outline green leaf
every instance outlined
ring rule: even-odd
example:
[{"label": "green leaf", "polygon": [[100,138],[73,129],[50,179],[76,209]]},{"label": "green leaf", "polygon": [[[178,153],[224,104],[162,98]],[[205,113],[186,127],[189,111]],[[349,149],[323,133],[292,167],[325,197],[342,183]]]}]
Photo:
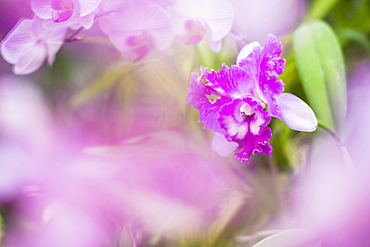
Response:
[{"label": "green leaf", "polygon": [[131,66],[117,66],[112,68],[111,68],[80,92],[71,99],[70,103],[73,107],[77,107],[97,97],[102,93],[112,88],[114,84],[120,81],[126,75],[125,80],[131,80],[127,73]]},{"label": "green leaf", "polygon": [[349,42],[352,41],[357,43],[367,50],[369,53],[370,51],[370,42],[367,37],[366,34],[360,31],[353,28],[339,28],[341,29],[337,29],[338,37],[340,38],[342,45],[344,45]]},{"label": "green leaf", "polygon": [[325,17],[329,12],[339,1],[340,0],[315,0],[313,1],[312,1],[310,9],[307,14],[306,17],[307,20],[317,19]]},{"label": "green leaf", "polygon": [[327,128],[334,132],[338,133],[344,120],[347,106],[347,98],[345,74],[343,58],[339,43],[335,34],[329,25],[322,21],[312,21],[301,26],[295,31],[293,44],[296,64],[304,90],[309,102],[320,122]]}]

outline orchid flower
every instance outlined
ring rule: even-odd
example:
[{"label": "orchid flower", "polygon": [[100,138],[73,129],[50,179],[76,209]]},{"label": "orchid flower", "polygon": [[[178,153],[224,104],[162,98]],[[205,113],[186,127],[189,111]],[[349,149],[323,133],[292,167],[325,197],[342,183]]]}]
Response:
[{"label": "orchid flower", "polygon": [[[33,11],[38,17],[42,19],[51,20],[55,23],[68,23],[69,26],[79,25],[87,29],[88,29],[92,26],[94,17],[94,12],[98,7],[102,0],[43,0],[31,0],[31,7]],[[48,28],[51,28],[49,24]]]},{"label": "orchid flower", "polygon": [[102,18],[100,25],[103,31],[106,32],[110,40],[116,48],[122,52],[124,56],[133,61],[138,61],[145,57],[152,49],[165,50],[171,45],[173,38],[173,32],[170,18],[164,9],[160,6],[156,4],[142,4],[146,1],[138,1],[134,2],[131,2],[129,6],[118,13]]},{"label": "orchid flower", "polygon": [[234,14],[233,9],[229,2],[225,0],[204,0],[200,1],[196,0],[179,0],[172,8],[170,12],[171,16],[172,16],[175,32],[180,42],[190,45],[194,45],[200,42],[205,37],[209,46],[213,51],[218,52],[221,48],[221,41],[230,31],[233,22]]},{"label": "orchid flower", "polygon": [[263,48],[256,42],[249,44],[242,49],[238,55],[237,64],[248,72],[253,78],[256,96],[262,100],[266,106],[270,116],[277,117],[286,123],[290,129],[309,132],[316,130],[317,126],[317,120],[311,108],[303,101],[294,95],[287,93],[283,93],[284,89],[284,83],[276,77],[284,72],[285,65],[285,60],[280,58],[282,51],[282,43],[277,41],[276,37],[270,34],[267,39],[265,46]]},{"label": "orchid flower", "polygon": [[213,141],[213,149],[222,156],[226,156],[236,149],[241,150],[233,155],[246,164],[252,154],[262,153],[271,157],[272,149],[268,142],[272,135],[271,129],[267,126],[270,121],[270,116],[276,117],[287,123],[291,129],[303,131],[314,131],[317,127],[317,120],[311,108],[304,102],[292,94],[282,93],[284,89],[284,83],[276,77],[283,72],[286,61],[280,58],[282,48],[281,43],[277,41],[275,37],[269,34],[265,47],[261,47],[258,43],[252,43],[243,49],[239,55],[238,64],[230,67],[223,65],[220,71],[208,71],[208,68],[200,67],[201,76],[192,73],[188,95],[188,103],[201,112],[199,121],[204,123],[204,128],[217,132]]},{"label": "orchid flower", "polygon": [[53,64],[56,54],[62,45],[68,28],[63,28],[45,29],[43,26],[44,21],[35,16],[32,20],[26,19],[19,22],[15,27],[1,43],[1,53],[4,59],[9,63],[14,65],[13,70],[15,74],[28,74],[33,72],[40,68],[46,58],[49,65]]}]

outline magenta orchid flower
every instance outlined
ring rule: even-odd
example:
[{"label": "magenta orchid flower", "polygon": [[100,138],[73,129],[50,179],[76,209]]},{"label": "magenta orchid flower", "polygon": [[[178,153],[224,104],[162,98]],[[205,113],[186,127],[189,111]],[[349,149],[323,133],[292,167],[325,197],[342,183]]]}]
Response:
[{"label": "magenta orchid flower", "polygon": [[200,42],[205,37],[209,46],[213,51],[218,52],[221,47],[221,40],[229,33],[232,26],[234,15],[233,9],[230,3],[226,0],[179,0],[173,7],[170,12],[173,20],[175,32],[179,41],[188,45],[194,45]]},{"label": "magenta orchid flower", "polygon": [[31,0],[31,7],[33,11],[39,18],[44,19],[51,20],[55,23],[68,23],[70,26],[79,25],[87,29],[88,29],[92,26],[94,17],[94,12],[98,7],[102,0]]},{"label": "magenta orchid flower", "polygon": [[282,51],[282,46],[281,42],[278,42],[275,36],[269,35],[264,47],[262,47],[256,42],[249,44],[242,49],[238,55],[237,64],[248,72],[252,76],[255,87],[255,96],[261,99],[267,107],[267,110],[271,116],[279,118],[287,124],[289,128],[300,131],[310,132],[316,130],[317,126],[317,120],[311,108],[303,101],[294,95],[287,93],[283,93],[284,89],[284,83],[276,77],[283,73],[285,66],[285,60],[280,58]]},{"label": "magenta orchid flower", "polygon": [[19,22],[15,27],[1,43],[1,53],[4,59],[10,64],[14,64],[13,71],[16,74],[28,74],[33,72],[40,68],[46,58],[49,65],[53,64],[56,54],[59,50],[62,44],[68,29],[64,28],[45,29],[43,26],[44,21],[35,16],[32,20],[26,19]]},{"label": "magenta orchid flower", "polygon": [[112,44],[128,58],[132,61],[138,61],[142,59],[153,49],[166,50],[171,44],[174,36],[171,21],[169,16],[161,6],[156,4],[142,4],[147,2],[145,1],[130,2],[132,3],[121,11],[105,17],[100,22],[102,30],[107,34]]},{"label": "magenta orchid flower", "polygon": [[302,131],[314,131],[317,127],[317,120],[311,108],[304,102],[292,94],[284,93],[284,83],[276,77],[284,71],[285,61],[280,56],[282,49],[281,43],[277,41],[275,37],[269,34],[265,47],[261,47],[258,43],[253,43],[243,49],[239,55],[238,64],[230,67],[223,65],[220,71],[213,71],[209,72],[207,68],[201,67],[199,76],[192,74],[188,95],[188,103],[201,112],[199,121],[204,123],[204,128],[217,132],[212,144],[215,151],[222,156],[226,156],[236,149],[240,151],[233,155],[246,164],[252,154],[262,153],[270,157],[272,149],[268,142],[272,135],[271,129],[267,126],[270,121],[270,116],[276,117],[287,123],[290,128]]}]

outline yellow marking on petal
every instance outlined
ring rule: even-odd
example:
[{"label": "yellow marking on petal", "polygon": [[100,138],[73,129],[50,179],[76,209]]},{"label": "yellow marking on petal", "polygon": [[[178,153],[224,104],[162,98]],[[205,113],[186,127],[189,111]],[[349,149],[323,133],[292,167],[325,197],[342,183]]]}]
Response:
[{"label": "yellow marking on petal", "polygon": [[221,96],[213,94],[209,94],[211,95],[205,95],[208,99],[211,104],[214,104],[217,100],[221,98]]},{"label": "yellow marking on petal", "polygon": [[207,79],[202,76],[201,78],[201,82],[202,81],[204,85],[208,85],[209,83],[209,81]]}]

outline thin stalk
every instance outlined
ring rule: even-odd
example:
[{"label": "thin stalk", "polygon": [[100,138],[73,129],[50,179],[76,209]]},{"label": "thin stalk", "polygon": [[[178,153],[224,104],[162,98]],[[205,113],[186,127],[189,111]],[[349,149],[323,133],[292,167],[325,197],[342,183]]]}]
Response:
[{"label": "thin stalk", "polygon": [[135,238],[130,228],[126,226],[125,228],[129,236],[131,242],[131,246],[134,247],[138,246],[136,244]]},{"label": "thin stalk", "polygon": [[339,150],[346,165],[350,170],[355,171],[356,169],[356,167],[348,151],[348,149],[345,143],[343,143],[339,135],[338,135],[334,132],[328,128],[324,126],[319,124],[319,128],[320,127],[325,131],[331,135],[336,142],[338,146]]},{"label": "thin stalk", "polygon": [[283,197],[282,189],[278,176],[278,172],[275,164],[271,158],[269,158],[268,161],[272,179],[274,188],[274,192],[278,202],[280,213],[281,213],[283,222],[286,227],[288,223],[285,212],[285,201]]}]

